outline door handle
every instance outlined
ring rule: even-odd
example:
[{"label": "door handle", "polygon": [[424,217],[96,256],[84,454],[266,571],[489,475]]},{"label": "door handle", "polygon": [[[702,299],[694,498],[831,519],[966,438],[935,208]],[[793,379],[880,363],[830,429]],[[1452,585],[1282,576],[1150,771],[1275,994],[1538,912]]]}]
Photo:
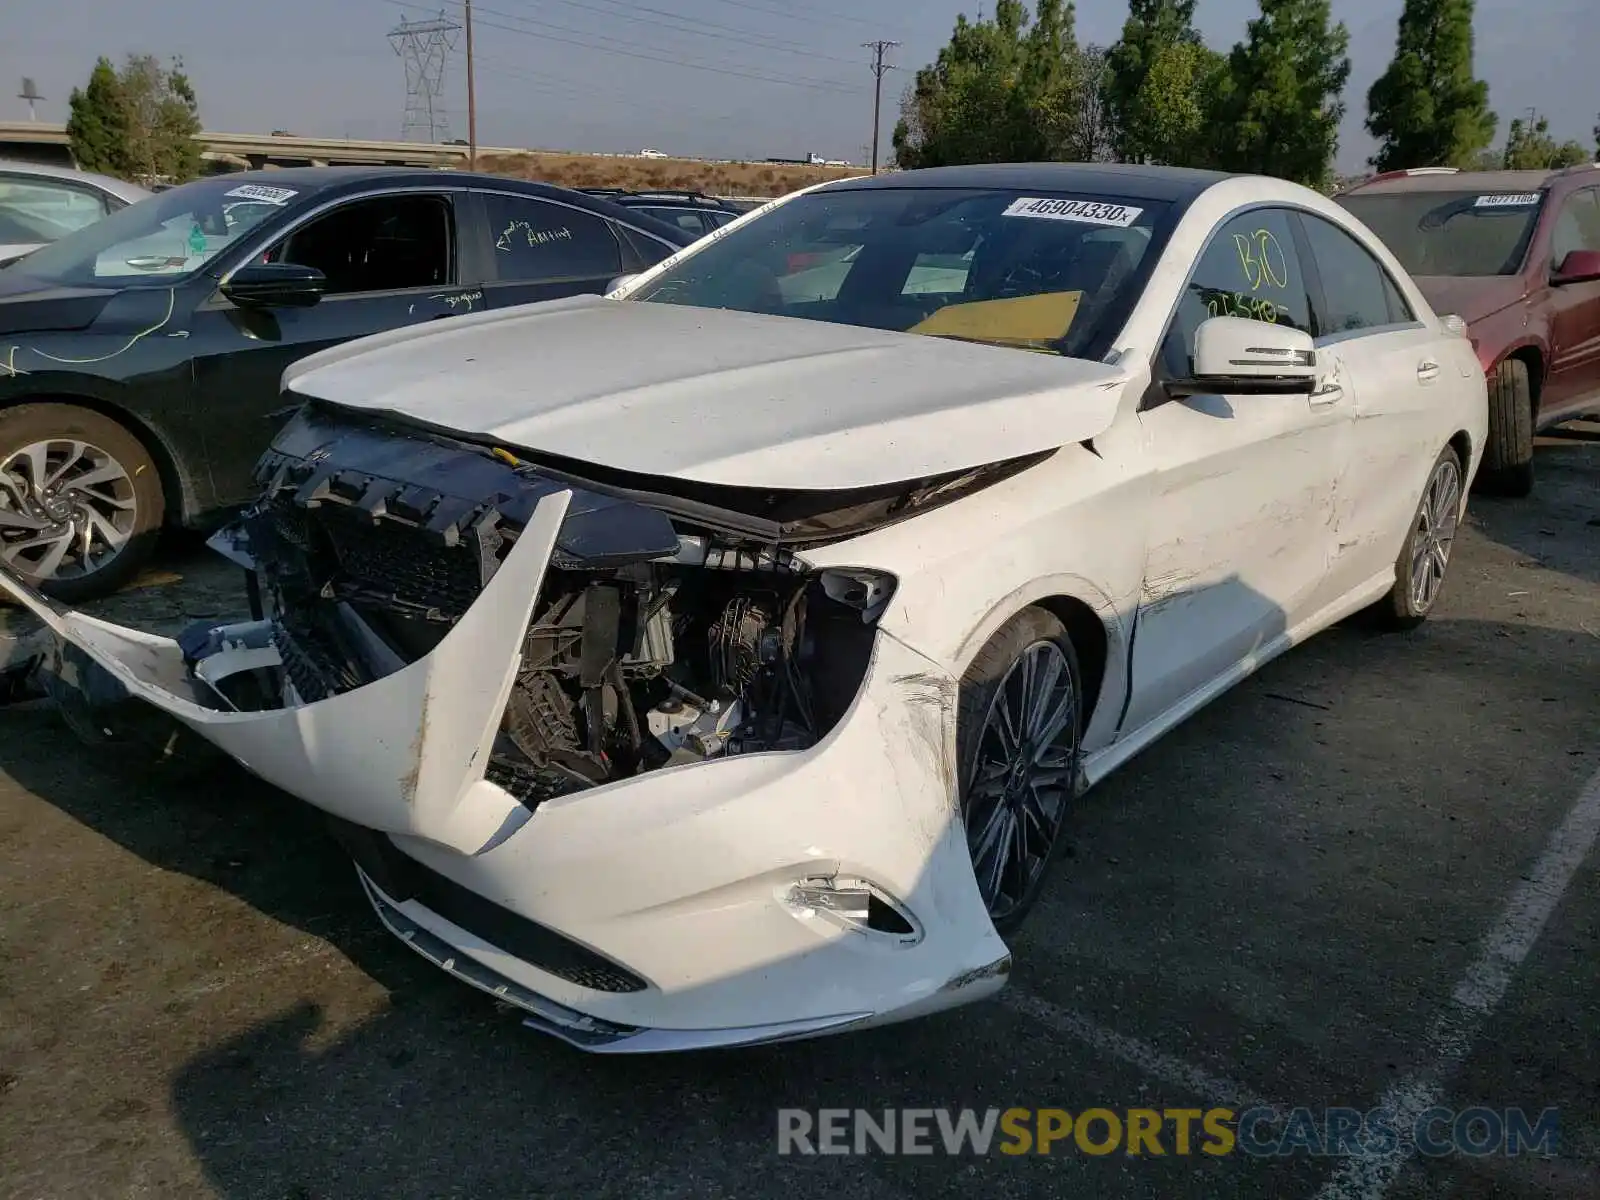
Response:
[{"label": "door handle", "polygon": [[1425,360],[1418,365],[1416,374],[1419,382],[1426,384],[1434,382],[1440,376],[1440,367],[1438,363],[1431,360]]},{"label": "door handle", "polygon": [[1345,394],[1343,387],[1336,383],[1330,383],[1310,395],[1309,403],[1312,408],[1322,408],[1338,403],[1343,400]]}]

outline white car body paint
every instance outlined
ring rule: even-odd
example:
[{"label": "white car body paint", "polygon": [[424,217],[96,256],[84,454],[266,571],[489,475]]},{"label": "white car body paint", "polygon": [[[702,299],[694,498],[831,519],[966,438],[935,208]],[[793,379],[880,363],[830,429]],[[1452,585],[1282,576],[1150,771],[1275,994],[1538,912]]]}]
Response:
[{"label": "white car body paint", "polygon": [[[845,717],[810,750],[746,754],[661,770],[545,801],[529,814],[483,776],[483,758],[565,495],[549,497],[465,622],[431,655],[346,695],[277,712],[230,713],[200,706],[174,643],[59,611],[1,572],[0,584],[129,687],[286,788],[335,814],[387,833],[404,854],[464,888],[626,966],[649,983],[639,992],[603,992],[572,983],[362,876],[385,923],[438,965],[528,1011],[531,1023],[591,1050],[620,1052],[779,1040],[914,1016],[988,995],[1003,985],[1010,957],[986,914],[967,853],[955,767],[959,677],[982,645],[1022,608],[1036,602],[1084,606],[1105,633],[1104,669],[1083,743],[1082,783],[1092,783],[1278,653],[1385,594],[1430,469],[1446,444],[1465,439],[1469,484],[1487,433],[1486,385],[1469,343],[1446,330],[1379,242],[1330,201],[1281,180],[1230,179],[1209,187],[1183,215],[1104,365],[850,329],[821,331],[685,309],[659,321],[609,301],[548,305],[378,336],[316,356],[288,372],[289,386],[334,400],[629,469],[729,482],[904,480],[942,463],[1052,446],[1060,450],[1022,472],[927,513],[803,553],[810,567],[867,567],[896,577],[865,677]],[[1414,324],[1319,342],[1323,371],[1319,395],[1197,397],[1145,406],[1154,355],[1194,263],[1213,231],[1239,208],[1264,203],[1301,207],[1349,230],[1391,271],[1417,318]],[[800,881],[838,876],[868,880],[905,904],[923,933],[915,942],[863,934],[792,898]],[[611,320],[670,355],[659,334],[685,320],[704,322],[692,362],[675,363],[692,388],[619,352],[584,369],[565,343]],[[760,403],[809,377],[888,421],[892,436],[827,405],[797,416]],[[760,436],[701,423],[699,444],[681,433],[697,412],[726,415],[742,387]],[[633,414],[638,436],[603,444],[595,414]],[[516,373],[537,381],[519,407],[510,395]],[[463,346],[477,347],[470,387],[462,387]],[[981,430],[971,414],[1001,416]]]},{"label": "white car body paint", "polygon": [[[733,486],[840,489],[911,479],[984,464],[1096,436],[1114,418],[1117,370],[1094,363],[837,324],[585,296],[487,313],[482,320],[454,321],[439,339],[399,339],[342,361],[306,360],[287,371],[284,383],[297,394],[404,418],[438,429],[469,429],[510,448],[521,447],[646,475]],[[538,343],[538,387],[530,388],[522,348]],[[617,429],[649,430],[648,435],[618,438]]]}]

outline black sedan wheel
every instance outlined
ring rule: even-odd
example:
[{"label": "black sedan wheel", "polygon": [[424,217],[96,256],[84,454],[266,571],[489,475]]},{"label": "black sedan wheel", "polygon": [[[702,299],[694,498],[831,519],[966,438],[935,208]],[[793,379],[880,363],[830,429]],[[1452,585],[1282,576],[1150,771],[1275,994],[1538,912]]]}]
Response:
[{"label": "black sedan wheel", "polygon": [[46,593],[72,603],[104,595],[125,583],[147,559],[164,518],[164,498],[156,467],[145,448],[127,429],[105,415],[66,404],[31,404],[0,411],[0,562]]}]

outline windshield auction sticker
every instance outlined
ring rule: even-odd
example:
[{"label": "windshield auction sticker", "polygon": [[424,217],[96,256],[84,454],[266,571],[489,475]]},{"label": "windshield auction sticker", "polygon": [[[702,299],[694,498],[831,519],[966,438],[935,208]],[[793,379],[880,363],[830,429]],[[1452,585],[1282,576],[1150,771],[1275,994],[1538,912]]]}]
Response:
[{"label": "windshield auction sticker", "polygon": [[1481,208],[1512,207],[1524,207],[1538,204],[1540,197],[1536,192],[1527,194],[1503,194],[1481,195],[1476,198],[1474,207]]},{"label": "windshield auction sticker", "polygon": [[297,190],[287,188],[263,185],[242,185],[227,192],[224,196],[257,201],[275,205],[282,205],[298,194]]},{"label": "windshield auction sticker", "polygon": [[1023,197],[1016,200],[1004,210],[1002,216],[1058,220],[1105,226],[1128,227],[1143,213],[1142,208],[1110,203],[1089,201]]}]

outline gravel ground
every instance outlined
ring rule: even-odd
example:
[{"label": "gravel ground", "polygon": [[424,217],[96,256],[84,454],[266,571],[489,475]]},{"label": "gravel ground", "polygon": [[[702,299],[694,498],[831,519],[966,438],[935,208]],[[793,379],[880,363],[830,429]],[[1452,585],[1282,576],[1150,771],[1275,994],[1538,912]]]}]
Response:
[{"label": "gravel ground", "polygon": [[[229,1200],[484,1197],[928,1197],[1593,1197],[1600,1194],[1600,866],[1589,850],[1600,801],[1600,429],[1585,425],[1540,442],[1538,492],[1530,502],[1475,500],[1440,611],[1419,632],[1390,638],[1343,626],[1278,660],[1087,796],[1072,822],[1073,850],[1014,946],[1019,968],[1003,998],[920,1023],[789,1047],[648,1060],[592,1058],[522,1030],[509,1012],[442,975],[379,930],[344,862],[309,811],[227,766],[185,784],[129,775],[81,746],[43,702],[0,709],[0,1197],[220,1197]],[[1413,1158],[1391,1176],[1327,1158],[1086,1155],[1068,1146],[1047,1157],[777,1156],[778,1108],[1109,1107],[1375,1106],[1560,1110],[1558,1155]],[[240,607],[238,574],[186,541],[141,585],[102,605],[105,616],[166,631]]]}]

